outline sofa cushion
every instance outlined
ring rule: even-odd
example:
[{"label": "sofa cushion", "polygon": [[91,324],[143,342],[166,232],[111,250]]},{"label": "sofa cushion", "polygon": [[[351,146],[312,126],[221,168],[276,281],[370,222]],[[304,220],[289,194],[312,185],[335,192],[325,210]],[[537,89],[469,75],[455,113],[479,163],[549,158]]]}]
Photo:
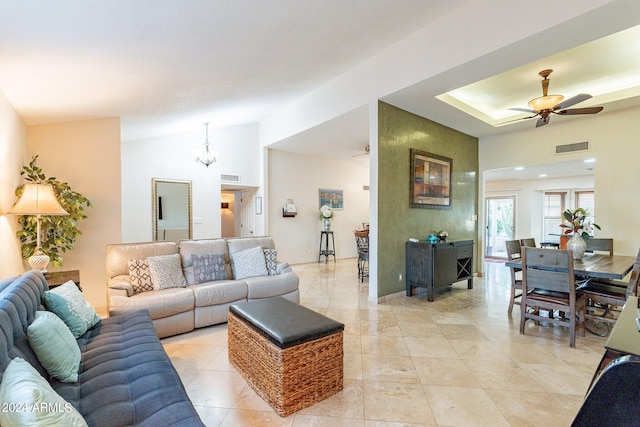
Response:
[{"label": "sofa cushion", "polygon": [[54,313],[46,311],[38,311],[35,315],[35,319],[27,329],[27,334],[29,342],[40,362],[50,375],[64,382],[76,382],[78,377],[78,371],[81,358],[80,350],[76,341],[73,335],[65,323],[58,317]]},{"label": "sofa cushion", "polygon": [[69,328],[75,338],[79,337],[86,332],[86,330],[98,323],[100,319],[92,306],[86,301],[78,288],[73,281],[69,281],[64,284],[44,293],[43,297],[44,303],[48,310],[53,312],[60,317]]},{"label": "sofa cushion", "polygon": [[231,258],[234,277],[237,280],[249,277],[260,276],[267,276],[267,272],[263,250],[260,246],[255,247],[231,254]]},{"label": "sofa cushion", "polygon": [[149,262],[145,259],[137,259],[135,260],[129,260],[128,264],[129,268],[129,280],[135,294],[136,293],[153,290],[153,284],[149,267]]},{"label": "sofa cushion", "polygon": [[[87,426],[86,422],[77,410],[54,391],[50,384],[27,362],[20,358],[15,358],[9,364],[4,373],[0,389],[0,401],[4,405],[0,415],[0,424],[7,426],[32,425]],[[48,410],[36,410],[43,404]]]},{"label": "sofa cushion", "polygon": [[192,254],[193,264],[194,283],[201,283],[210,281],[225,280],[227,279],[227,275],[224,254]]},{"label": "sofa cushion", "polygon": [[246,237],[230,238],[226,239],[228,247],[229,255],[231,254],[258,246],[262,247],[264,249],[275,249],[275,245],[273,239],[269,236],[264,236],[260,237]]},{"label": "sofa cushion", "polygon": [[277,274],[277,268],[278,264],[277,259],[277,249],[263,249],[268,274],[273,275]]},{"label": "sofa cushion", "polygon": [[146,259],[146,257],[173,254],[178,254],[178,245],[174,242],[159,241],[155,242],[135,243],[106,244],[106,273],[109,280],[117,276],[129,275],[128,261],[134,259]]},{"label": "sofa cushion", "polygon": [[[111,316],[121,315],[130,312],[144,309],[148,310],[152,319],[159,319],[194,310],[195,304],[195,300],[193,290],[186,288],[171,288],[167,289],[136,294],[130,297],[112,297],[111,305],[109,311]],[[112,303],[117,302],[117,304]]]},{"label": "sofa cushion", "polygon": [[247,296],[249,300],[265,298],[283,295],[293,291],[298,290],[299,280],[298,276],[294,272],[290,272],[277,275],[272,275],[256,277],[252,277],[243,279],[247,284],[248,291]]},{"label": "sofa cushion", "polygon": [[247,284],[243,281],[231,280],[225,281],[215,281],[192,285],[189,288],[193,291],[195,298],[195,306],[200,307],[224,304],[237,301],[242,300],[247,298]]},{"label": "sofa cushion", "polygon": [[147,259],[152,280],[154,290],[159,290],[171,288],[179,288],[186,287],[187,283],[182,271],[179,254],[171,254],[173,255],[168,255],[149,257]]},{"label": "sofa cushion", "polygon": [[193,261],[192,256],[195,254],[221,254],[224,256],[227,273],[227,277],[231,277],[231,272],[230,261],[227,247],[227,243],[225,239],[218,238],[216,239],[183,240],[179,242],[179,251],[182,263],[183,271],[189,285],[191,285],[195,283],[193,272]]}]

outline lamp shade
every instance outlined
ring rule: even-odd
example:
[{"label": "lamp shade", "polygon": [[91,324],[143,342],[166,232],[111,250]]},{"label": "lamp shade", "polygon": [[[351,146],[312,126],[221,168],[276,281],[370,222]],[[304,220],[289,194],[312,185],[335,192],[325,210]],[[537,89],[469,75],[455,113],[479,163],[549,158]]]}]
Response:
[{"label": "lamp shade", "polygon": [[538,111],[547,110],[551,110],[565,98],[561,95],[546,95],[541,97],[533,99],[534,100],[529,101],[528,105],[534,110]]},{"label": "lamp shade", "polygon": [[8,214],[21,215],[69,215],[60,204],[56,197],[52,186],[48,184],[38,184],[28,183],[24,185],[23,193],[13,207],[9,210]]}]

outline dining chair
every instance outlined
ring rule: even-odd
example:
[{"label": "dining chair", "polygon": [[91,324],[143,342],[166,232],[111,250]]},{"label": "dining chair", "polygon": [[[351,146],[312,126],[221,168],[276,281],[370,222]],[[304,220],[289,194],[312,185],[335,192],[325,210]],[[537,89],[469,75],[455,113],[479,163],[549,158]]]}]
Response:
[{"label": "dining chair", "polygon": [[624,304],[629,296],[637,296],[640,282],[640,250],[639,250],[628,282],[600,279],[592,279],[577,288],[578,293],[584,295],[587,299],[587,309],[586,318],[608,323],[615,323],[617,319],[609,317],[608,314],[612,312],[619,313]]},{"label": "dining chair", "polygon": [[[512,314],[514,304],[520,305],[520,300],[522,293],[522,288],[521,269],[513,267],[510,267],[511,280],[510,301],[509,299],[508,315]],[[521,259],[521,245],[519,240],[509,240],[505,242],[507,257],[509,261]]]},{"label": "dining chair", "polygon": [[520,244],[521,246],[532,247],[537,247],[536,245],[535,238],[527,238],[523,239],[520,239]]},{"label": "dining chair", "polygon": [[354,230],[354,233],[356,242],[358,257],[357,263],[358,267],[358,279],[362,282],[364,282],[364,278],[369,276],[369,229],[363,230]]},{"label": "dining chair", "polygon": [[[571,348],[575,347],[576,328],[581,336],[585,335],[586,296],[576,293],[572,250],[543,249],[528,247],[522,247],[522,254],[523,290],[521,298],[521,310],[520,333],[525,334],[525,324],[527,320],[542,321],[569,326],[569,341]],[[566,316],[548,317],[541,317],[540,309],[552,312],[556,310],[566,313]]]},{"label": "dining chair", "polygon": [[596,251],[601,252],[608,252],[611,257],[614,253],[613,248],[613,238],[585,238],[586,244],[586,252],[592,253]]}]

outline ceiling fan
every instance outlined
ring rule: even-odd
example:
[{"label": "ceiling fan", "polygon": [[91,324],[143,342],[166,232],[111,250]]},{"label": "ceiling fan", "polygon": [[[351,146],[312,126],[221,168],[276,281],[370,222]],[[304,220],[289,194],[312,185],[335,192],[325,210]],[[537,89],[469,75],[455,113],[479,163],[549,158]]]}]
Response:
[{"label": "ceiling fan", "polygon": [[517,108],[510,108],[509,110],[532,113],[533,115],[516,120],[524,120],[539,117],[535,127],[546,126],[549,122],[552,114],[567,115],[590,114],[595,114],[603,110],[603,107],[592,107],[567,109],[567,108],[592,98],[590,94],[579,94],[567,100],[561,95],[548,95],[549,80],[548,76],[552,73],[552,69],[545,69],[538,74],[543,77],[542,84],[542,88],[543,96],[531,100],[528,104],[531,109]]}]

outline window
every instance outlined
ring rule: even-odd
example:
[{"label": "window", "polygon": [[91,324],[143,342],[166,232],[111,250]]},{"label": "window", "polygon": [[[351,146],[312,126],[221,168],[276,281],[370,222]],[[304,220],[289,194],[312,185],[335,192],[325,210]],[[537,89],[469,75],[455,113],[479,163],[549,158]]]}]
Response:
[{"label": "window", "polygon": [[543,236],[543,241],[550,242],[559,242],[559,235],[563,232],[559,225],[563,222],[562,215],[565,209],[566,192],[545,192],[543,205],[544,213]]},{"label": "window", "polygon": [[595,202],[594,191],[575,191],[575,208],[579,207],[585,209],[588,214],[586,222],[593,224],[595,221]]}]

